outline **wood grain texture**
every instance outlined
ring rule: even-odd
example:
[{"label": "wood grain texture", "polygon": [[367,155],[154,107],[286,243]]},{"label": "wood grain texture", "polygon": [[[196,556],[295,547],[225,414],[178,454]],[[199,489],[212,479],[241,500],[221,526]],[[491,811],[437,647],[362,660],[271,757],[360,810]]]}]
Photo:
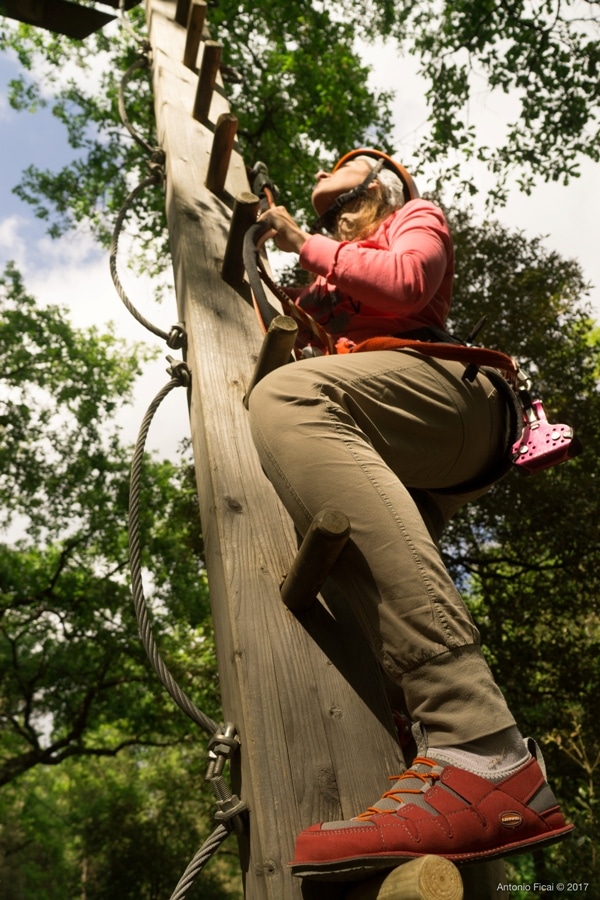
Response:
[{"label": "wood grain texture", "polygon": [[[179,317],[188,333],[187,361],[192,372],[190,418],[225,717],[237,725],[242,745],[235,788],[250,806],[250,834],[240,841],[246,896],[251,900],[299,898],[307,894],[287,868],[297,832],[317,820],[352,816],[366,807],[387,787],[387,775],[404,768],[378,667],[353,621],[318,604],[302,621],[285,609],[278,588],[296,552],[295,530],[260,467],[249,432],[244,400],[262,339],[252,308],[220,277],[230,220],[230,199],[249,189],[243,161],[234,150],[223,193],[217,198],[204,187],[216,119],[229,110],[222,94],[215,90],[210,106],[210,121],[201,124],[192,117],[197,78],[182,63],[186,31],[172,21],[174,4],[148,0],[158,138],[167,158],[167,208]],[[333,896],[327,884],[309,888],[314,898]]]},{"label": "wood grain texture", "polygon": [[297,618],[281,603],[279,587],[296,553],[297,541],[291,522],[262,471],[250,437],[244,400],[263,339],[252,309],[221,276],[234,197],[249,191],[244,162],[234,148],[223,190],[217,198],[205,186],[215,126],[219,116],[230,113],[219,76],[203,123],[192,118],[198,78],[183,64],[186,30],[174,21],[175,2],[146,0],[151,48],[158,142],[166,154],[166,201],[179,319],[185,324],[188,338],[187,361],[191,370],[190,421],[225,720],[234,722],[241,738],[241,752],[233,767],[234,789],[249,805],[249,832],[239,840],[246,896],[250,900],[335,900],[346,888],[296,880],[288,869],[297,832],[316,821],[349,818],[369,806],[388,786],[388,775],[399,775],[404,767],[380,670],[338,586],[323,593],[328,599]]}]

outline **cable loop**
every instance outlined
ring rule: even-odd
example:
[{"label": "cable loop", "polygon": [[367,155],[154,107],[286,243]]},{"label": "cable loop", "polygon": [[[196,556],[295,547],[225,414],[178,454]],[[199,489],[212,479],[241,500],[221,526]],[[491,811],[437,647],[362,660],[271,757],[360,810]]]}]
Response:
[{"label": "cable loop", "polygon": [[167,371],[173,379],[177,380],[179,386],[188,387],[191,385],[191,371],[184,361],[175,359],[172,357],[168,356],[167,359],[170,365]]},{"label": "cable loop", "polygon": [[[124,221],[129,210],[137,198],[147,187],[161,183],[164,179],[164,170],[157,163],[154,171],[136,186],[126,199],[118,214],[113,231],[110,248],[110,270],[114,286],[120,298],[124,305],[134,318],[148,330],[165,341],[173,349],[177,349],[184,344],[185,336],[185,330],[180,322],[168,333],[154,325],[139,312],[129,299],[123,287],[118,274],[117,267],[118,244]],[[170,340],[176,343],[170,345]],[[177,344],[178,339],[182,342]]]},{"label": "cable loop", "polygon": [[135,141],[151,155],[155,148],[141,135],[134,129],[128,117],[125,105],[124,94],[125,88],[133,75],[138,69],[149,69],[149,60],[148,53],[146,52],[132,63],[127,69],[121,79],[119,87],[118,98],[118,108],[121,121]]},{"label": "cable loop", "polygon": [[186,345],[187,336],[184,324],[180,322],[171,327],[167,340],[167,346],[171,349],[175,350],[180,349]]},{"label": "cable loop", "polygon": [[199,709],[187,696],[174,679],[161,656],[152,632],[143,588],[140,533],[140,516],[141,474],[146,440],[150,425],[157,410],[164,398],[176,387],[182,383],[179,377],[173,377],[154,398],[141,425],[136,444],[130,478],[129,531],[129,553],[133,601],[141,639],[151,664],[162,683],[176,704],[197,724],[211,736],[217,732],[218,724]]}]

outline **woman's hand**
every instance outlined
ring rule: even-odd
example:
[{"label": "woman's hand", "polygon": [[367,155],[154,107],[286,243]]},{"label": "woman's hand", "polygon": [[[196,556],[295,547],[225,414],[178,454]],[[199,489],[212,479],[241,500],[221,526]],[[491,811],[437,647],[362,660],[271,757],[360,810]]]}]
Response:
[{"label": "woman's hand", "polygon": [[283,251],[299,253],[310,234],[302,230],[297,224],[284,206],[274,206],[259,215],[258,221],[265,224],[275,232],[273,238],[277,247]]}]

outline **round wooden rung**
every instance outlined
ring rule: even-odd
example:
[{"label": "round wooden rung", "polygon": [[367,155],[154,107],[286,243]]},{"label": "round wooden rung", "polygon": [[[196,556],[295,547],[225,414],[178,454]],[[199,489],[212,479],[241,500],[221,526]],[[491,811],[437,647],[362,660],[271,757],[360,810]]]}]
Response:
[{"label": "round wooden rung", "polygon": [[349,537],[351,529],[349,519],[339,510],[323,509],[315,516],[287,575],[281,586],[281,596],[285,605],[294,613],[300,613],[310,609]]},{"label": "round wooden rung", "polygon": [[428,855],[405,863],[389,872],[356,885],[347,894],[344,900],[463,900],[463,883],[458,869],[453,863],[443,857]]}]

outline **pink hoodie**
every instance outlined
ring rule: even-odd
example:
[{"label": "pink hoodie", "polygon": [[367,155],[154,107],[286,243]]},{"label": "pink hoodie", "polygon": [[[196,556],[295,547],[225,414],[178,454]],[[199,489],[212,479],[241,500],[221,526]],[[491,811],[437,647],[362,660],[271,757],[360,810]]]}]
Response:
[{"label": "pink hoodie", "polygon": [[297,303],[314,317],[336,340],[343,339],[357,343],[370,337],[397,334],[428,325],[443,329],[450,308],[454,263],[453,244],[445,218],[441,210],[429,201],[419,199],[411,201],[384,220],[374,233],[365,239],[353,242],[338,242],[322,235],[313,235],[305,243],[300,254],[300,265],[318,276],[312,284],[297,295]]}]

